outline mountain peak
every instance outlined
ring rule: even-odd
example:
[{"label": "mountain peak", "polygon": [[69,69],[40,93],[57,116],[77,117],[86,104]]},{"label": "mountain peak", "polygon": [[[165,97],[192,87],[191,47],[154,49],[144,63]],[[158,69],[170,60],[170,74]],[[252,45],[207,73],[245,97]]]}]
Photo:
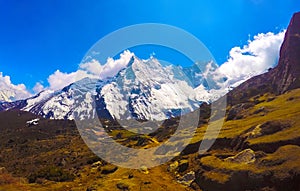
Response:
[{"label": "mountain peak", "polygon": [[284,41],[281,47],[279,61],[277,67],[271,72],[272,78],[272,83],[276,89],[274,93],[281,94],[289,90],[299,88],[300,86],[300,58],[299,54],[300,50],[300,12],[294,14],[291,20],[285,35]]},{"label": "mountain peak", "polygon": [[296,14],[295,12],[291,20],[289,28],[289,32],[291,32],[293,34],[299,34],[300,32],[299,30],[300,26],[300,12],[297,12]]},{"label": "mountain peak", "polygon": [[131,65],[136,61],[134,60],[138,59],[134,54],[130,59],[127,65],[127,67],[133,66]]}]

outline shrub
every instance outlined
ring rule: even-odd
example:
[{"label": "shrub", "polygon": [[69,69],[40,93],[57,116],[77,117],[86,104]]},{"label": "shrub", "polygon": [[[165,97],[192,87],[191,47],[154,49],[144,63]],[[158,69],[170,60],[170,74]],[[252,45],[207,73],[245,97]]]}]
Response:
[{"label": "shrub", "polygon": [[0,185],[11,184],[16,183],[17,181],[17,179],[13,177],[12,176],[12,175],[5,173],[1,174],[0,175]]},{"label": "shrub", "polygon": [[47,180],[59,182],[70,181],[74,180],[74,175],[73,175],[66,171],[58,167],[53,166],[49,166],[44,168],[43,168],[38,171],[37,172],[32,174],[28,177],[29,183],[35,183],[38,178],[47,179]]}]

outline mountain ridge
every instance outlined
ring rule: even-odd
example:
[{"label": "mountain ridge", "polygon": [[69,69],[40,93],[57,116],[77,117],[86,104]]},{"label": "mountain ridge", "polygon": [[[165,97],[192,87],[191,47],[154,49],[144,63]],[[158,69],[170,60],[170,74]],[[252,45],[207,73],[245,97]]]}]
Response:
[{"label": "mountain ridge", "polygon": [[187,113],[199,108],[200,103],[209,102],[216,98],[215,94],[219,94],[218,89],[209,89],[206,79],[202,76],[198,74],[197,65],[194,65],[189,68],[183,68],[179,66],[162,66],[156,58],[152,57],[147,60],[142,60],[134,55],[130,60],[126,68],[119,71],[115,77],[108,78],[105,80],[85,78],[69,85],[58,91],[45,90],[30,98],[23,100],[12,102],[6,102],[0,103],[0,110],[18,109],[31,112],[38,115],[48,118],[57,119],[74,119],[75,117],[81,120],[84,118],[96,116],[95,106],[99,117],[129,119],[131,118],[143,120],[161,120],[180,115],[182,112]]},{"label": "mountain ridge", "polygon": [[[93,96],[97,96],[97,101],[96,106],[101,108],[97,110],[97,114],[105,113],[105,117],[116,118],[124,117],[125,118],[150,119],[160,120],[180,114],[179,110],[184,109],[188,112],[192,111],[203,102],[210,102],[227,93],[228,90],[221,90],[212,79],[206,79],[201,73],[203,69],[198,67],[197,63],[188,68],[173,66],[162,67],[158,61],[153,57],[147,60],[141,60],[133,55],[126,67],[118,72],[116,76],[103,81],[101,80],[97,81],[87,80],[87,84],[93,88],[97,86],[96,90],[91,91],[87,98],[86,106],[91,109],[91,100]],[[300,59],[297,53],[300,52],[300,13],[295,13],[292,18],[285,35],[284,41],[280,50],[280,57],[277,66],[265,73],[251,78],[233,89],[226,95],[228,99],[228,103],[232,105],[245,101],[254,95],[260,93],[268,93],[281,94],[292,89],[300,87]],[[55,92],[45,91],[38,94],[30,98],[13,102],[0,102],[0,110],[19,109],[31,112],[48,118],[61,119],[74,119],[73,113],[76,112],[78,117],[80,110],[85,113],[84,116],[91,114],[91,110],[81,108],[76,111],[75,107],[80,105],[71,106],[75,101],[71,99],[74,87],[79,88],[78,84],[83,82],[76,82]],[[174,100],[168,103],[161,97],[168,97],[170,101],[173,95]],[[156,113],[153,119],[150,112]],[[87,89],[83,91],[90,92]],[[114,103],[118,100],[118,104]],[[174,95],[177,96],[175,100]],[[158,96],[160,100],[157,101]]]}]

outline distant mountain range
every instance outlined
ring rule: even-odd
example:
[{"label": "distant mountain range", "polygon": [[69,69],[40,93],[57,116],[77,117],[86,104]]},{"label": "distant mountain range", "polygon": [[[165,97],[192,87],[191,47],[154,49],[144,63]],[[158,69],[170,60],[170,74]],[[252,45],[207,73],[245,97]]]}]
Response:
[{"label": "distant mountain range", "polygon": [[180,66],[162,66],[157,59],[152,57],[146,61],[133,56],[126,67],[115,76],[104,80],[86,78],[69,85],[62,89],[57,91],[45,90],[30,98],[25,99],[12,102],[8,102],[9,98],[14,93],[4,90],[0,91],[0,110],[18,109],[30,112],[47,118],[56,119],[84,119],[97,116],[106,118],[127,119],[152,120],[162,120],[195,110],[204,102],[212,102],[227,93],[228,103],[232,105],[242,102],[257,94],[262,94],[268,92],[276,94],[281,94],[292,89],[300,88],[300,60],[299,56],[300,48],[300,14],[295,14],[290,23],[283,43],[280,52],[280,58],[277,66],[265,73],[254,77],[248,80],[232,90],[228,93],[230,87],[221,87],[219,83],[202,74],[206,65],[211,64],[213,69],[216,68],[214,63],[208,63],[202,64],[196,63],[190,67],[184,68]]},{"label": "distant mountain range", "polygon": [[47,118],[56,119],[85,119],[97,115],[106,118],[128,119],[151,120],[161,120],[180,115],[182,113],[187,113],[199,108],[200,104],[204,102],[211,102],[227,92],[211,80],[202,76],[202,71],[206,68],[197,63],[190,67],[186,68],[179,66],[162,66],[157,59],[152,57],[146,61],[133,56],[125,69],[121,70],[116,76],[103,80],[86,78],[72,84],[58,91],[45,90],[30,98],[13,102],[4,102],[0,103],[0,110],[18,109],[30,112]]}]

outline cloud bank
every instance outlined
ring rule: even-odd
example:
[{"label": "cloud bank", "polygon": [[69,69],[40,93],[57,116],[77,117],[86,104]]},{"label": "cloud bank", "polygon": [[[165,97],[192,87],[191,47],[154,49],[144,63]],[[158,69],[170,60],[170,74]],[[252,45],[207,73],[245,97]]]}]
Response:
[{"label": "cloud bank", "polygon": [[36,94],[44,90],[44,86],[39,82],[37,82],[33,88],[34,93],[36,93]]},{"label": "cloud bank", "polygon": [[120,58],[115,60],[112,58],[108,58],[105,64],[103,65],[100,64],[99,61],[98,61],[94,59],[92,61],[80,64],[80,66],[79,66],[81,70],[84,70],[93,75],[96,75],[98,78],[103,79],[107,78],[108,77],[112,77],[116,75],[119,71],[126,67],[132,57],[133,55],[134,57],[134,53],[132,53],[128,50],[125,50],[124,52],[120,54]]},{"label": "cloud bank", "polygon": [[67,73],[61,72],[60,70],[56,70],[53,74],[51,74],[48,78],[49,87],[46,89],[55,90],[59,90],[65,87],[70,84],[80,80],[87,77],[92,78],[97,78],[97,76],[89,74],[85,71],[81,70],[75,71],[77,72]]},{"label": "cloud bank", "polygon": [[230,50],[228,60],[224,63],[212,74],[217,81],[218,78],[227,77],[226,85],[235,87],[251,77],[261,74],[267,71],[268,69],[273,67],[277,64],[279,56],[279,51],[285,35],[285,30],[276,34],[270,32],[268,33],[261,33],[255,36],[253,40],[248,40],[248,44],[242,47],[235,47]]},{"label": "cloud bank", "polygon": [[98,79],[102,79],[102,80],[106,78],[115,76],[121,69],[125,68],[134,54],[127,50],[120,54],[120,58],[115,60],[111,58],[108,58],[106,63],[103,65],[98,61],[94,59],[90,62],[82,63],[79,65],[79,69],[75,72],[69,73],[65,73],[58,70],[57,70],[52,74],[48,77],[48,81],[49,85],[48,89],[53,90],[58,90],[72,83],[87,77],[92,78]]},{"label": "cloud bank", "polygon": [[0,96],[0,101],[12,101],[14,100],[26,98],[31,96],[31,95],[24,84],[20,84],[14,85],[11,81],[10,76],[4,76],[1,71],[0,74],[0,85],[1,89]]}]

